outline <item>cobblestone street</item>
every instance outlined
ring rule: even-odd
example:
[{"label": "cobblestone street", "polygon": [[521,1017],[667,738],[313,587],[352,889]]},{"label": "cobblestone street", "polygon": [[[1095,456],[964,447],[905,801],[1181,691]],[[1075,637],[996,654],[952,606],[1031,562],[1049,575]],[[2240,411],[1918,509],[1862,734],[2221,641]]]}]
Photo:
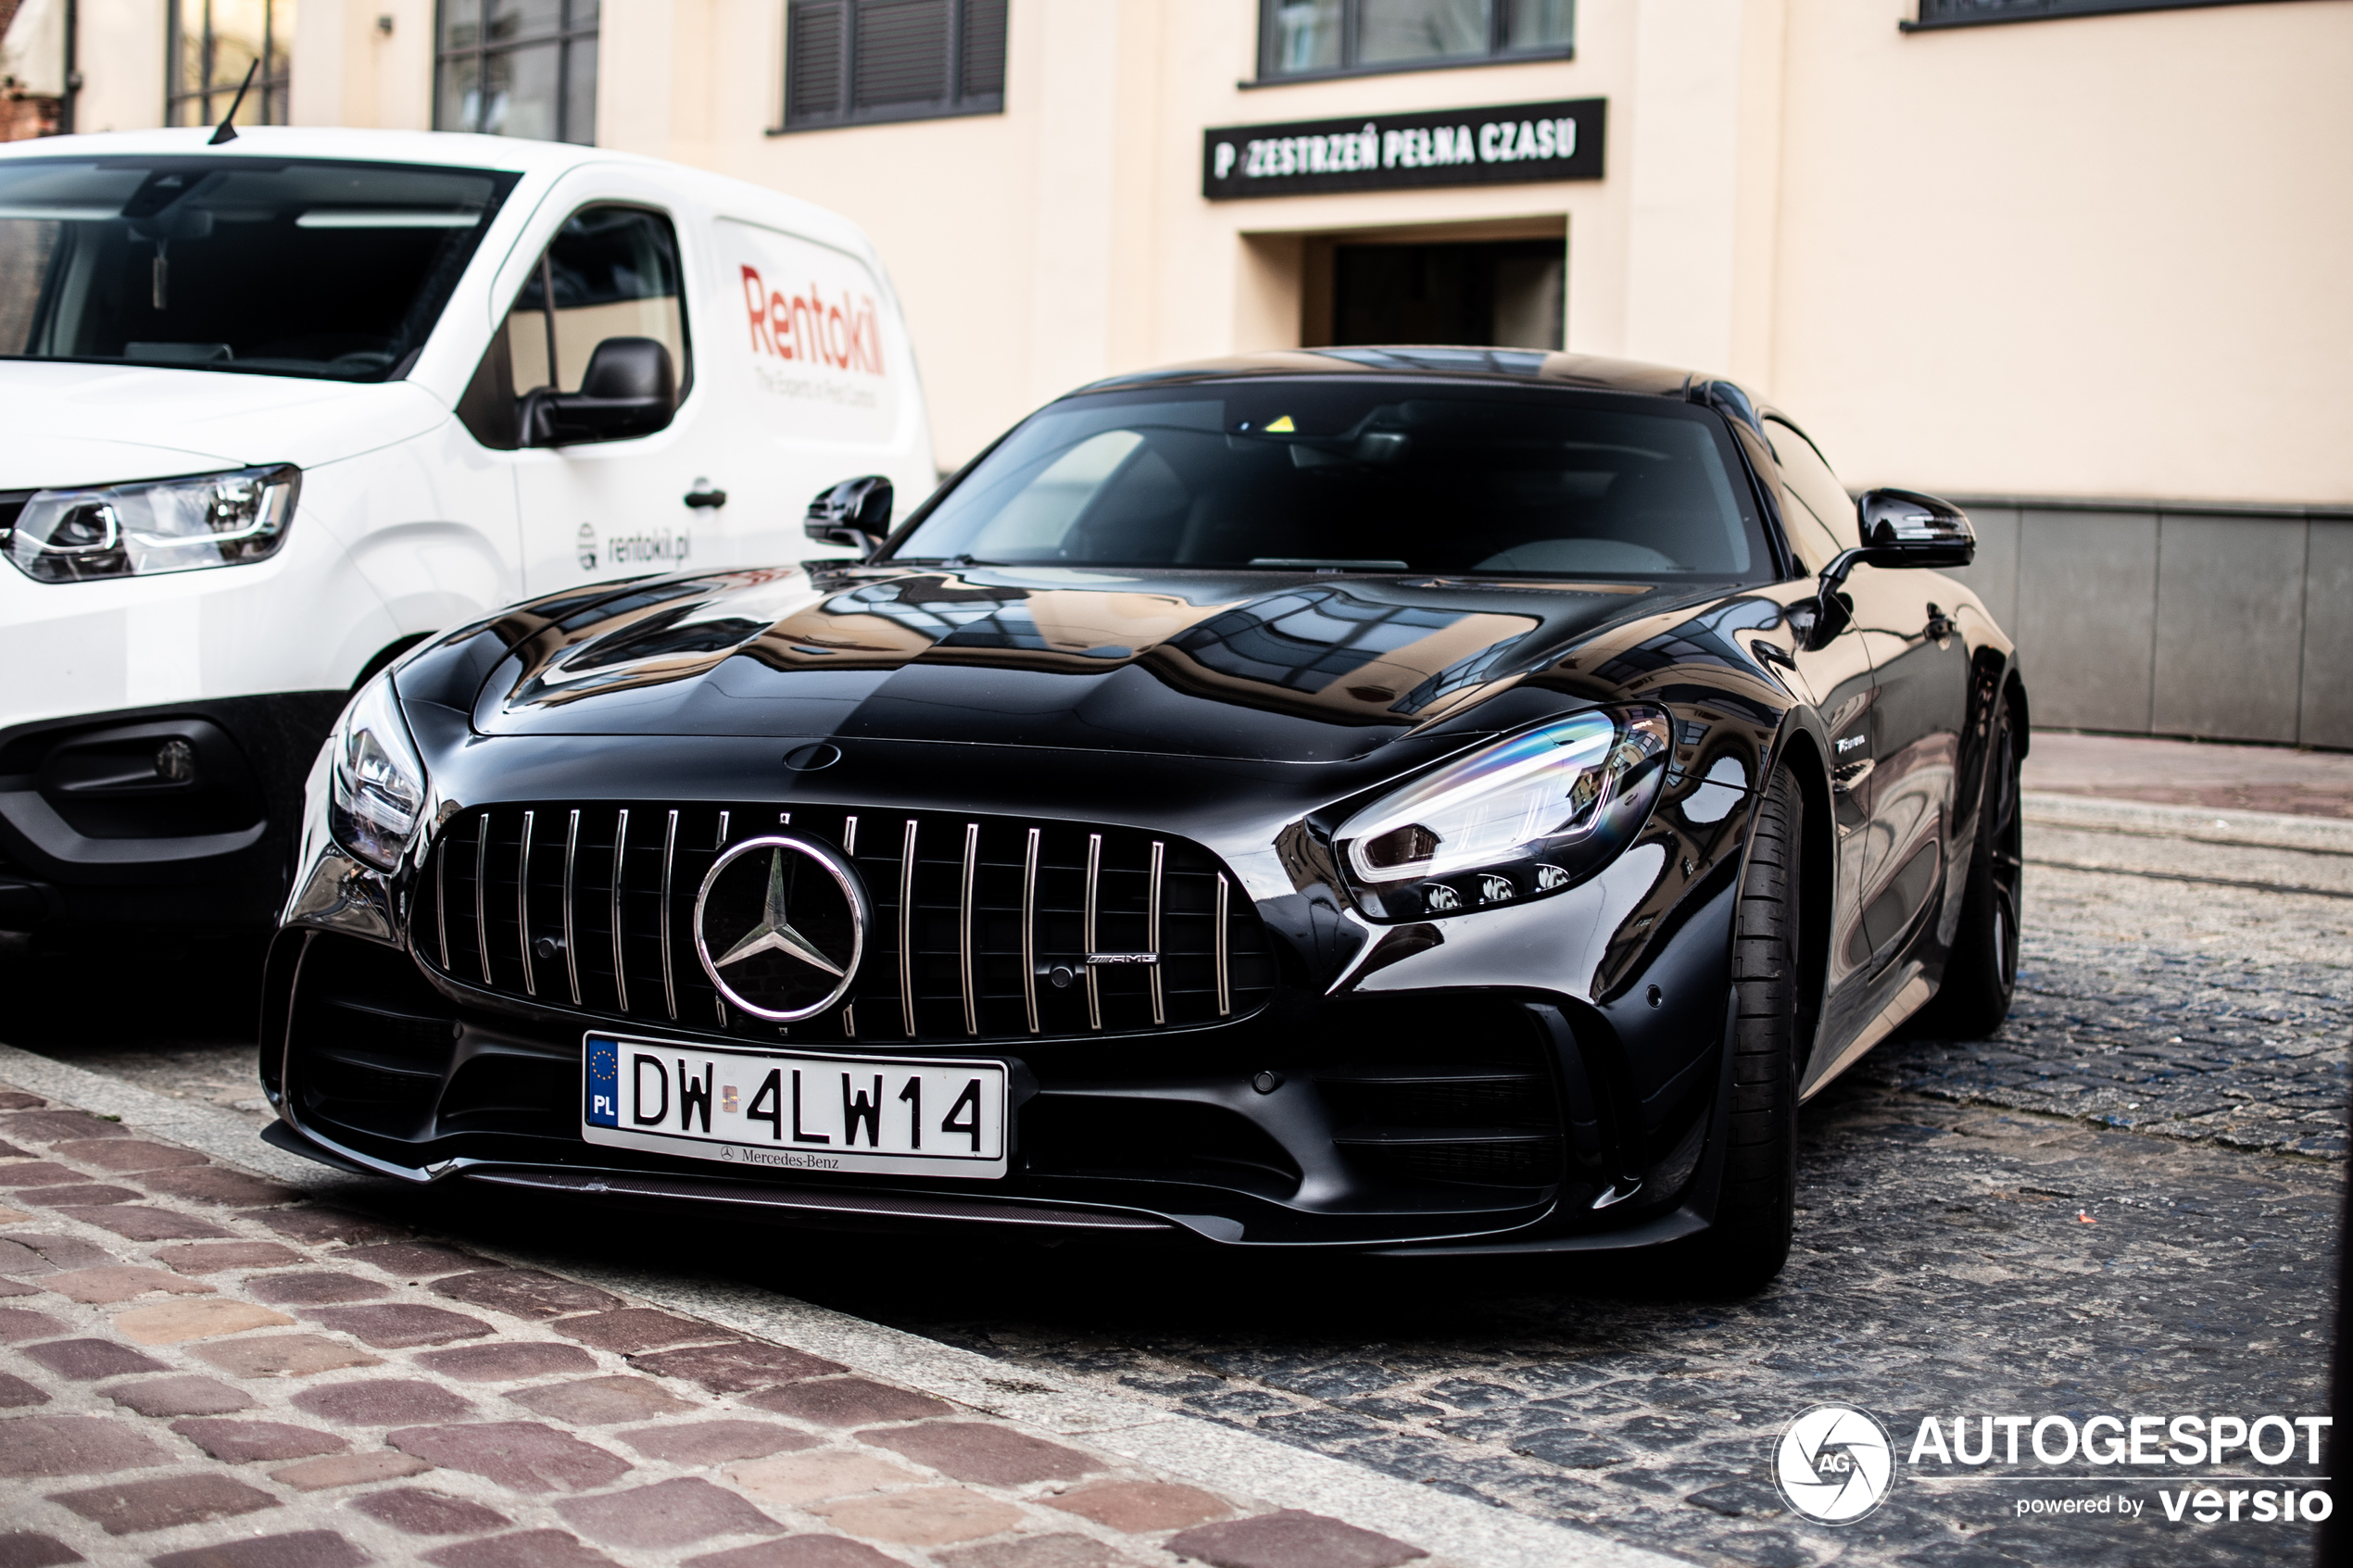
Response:
[{"label": "cobblestone street", "polygon": [[[1234,1272],[1205,1278],[1052,1262],[969,1291],[900,1289],[907,1275],[819,1293],[836,1304],[1014,1361],[1078,1371],[1164,1402],[1530,1511],[1586,1520],[1642,1546],[1780,1565],[1825,1562],[2177,1563],[2296,1561],[2310,1527],[2166,1525],[2152,1499],[2140,1523],[2015,1518],[2026,1484],[1901,1485],[1879,1515],[1840,1533],[1789,1519],[1770,1487],[1767,1453],[1783,1421],[1815,1401],[1847,1400],[1878,1413],[1904,1449],[1923,1415],[2318,1411],[2325,1407],[2329,1311],[2353,994],[2345,907],[2335,902],[2046,870],[2036,874],[2020,1004],[1997,1042],[1894,1042],[1808,1108],[1797,1256],[1776,1287],[1752,1301],[1695,1306],[1638,1290],[1603,1291],[1577,1273],[1315,1267],[1277,1288]],[[2274,961],[2241,945],[2249,928],[2314,955]],[[954,1306],[910,1311],[912,1296]],[[2080,1460],[2060,1474],[2101,1476]]]},{"label": "cobblestone street", "polygon": [[[745,1283],[981,1352],[1001,1364],[1007,1398],[1069,1385],[1259,1435],[1436,1489],[1702,1562],[2166,1564],[2297,1562],[2309,1551],[2310,1524],[2169,1522],[2157,1496],[2164,1473],[2086,1464],[1905,1468],[1881,1511],[1841,1531],[1795,1519],[1770,1486],[1769,1450],[1784,1422],[1810,1403],[1846,1400],[1879,1415],[1903,1460],[1923,1418],[2040,1415],[2305,1414],[2324,1410],[2334,1219],[2343,1190],[2347,1034],[2353,1023],[2353,899],[2226,885],[2206,859],[2229,848],[2163,840],[2166,875],[2064,869],[2081,850],[2047,827],[2030,829],[2029,932],[2018,1007],[1996,1041],[1894,1040],[1807,1108],[1796,1256],[1776,1286],[1749,1301],[1695,1301],[1622,1266],[1272,1262],[1063,1248],[1003,1250],[661,1221],[439,1192],[368,1194],[371,1204],[431,1235],[586,1269],[618,1261],[661,1278]],[[146,1038],[39,1049],[257,1121],[239,1102],[235,1045]],[[2020,1499],[2101,1494],[2138,1499],[2139,1516],[2019,1516]],[[2224,1466],[2280,1486],[2329,1473],[2296,1463]]]}]

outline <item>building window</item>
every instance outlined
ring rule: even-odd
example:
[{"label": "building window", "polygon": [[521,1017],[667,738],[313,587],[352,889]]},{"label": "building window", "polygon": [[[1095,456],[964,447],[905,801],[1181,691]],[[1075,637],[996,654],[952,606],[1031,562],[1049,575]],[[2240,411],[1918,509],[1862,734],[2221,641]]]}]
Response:
[{"label": "building window", "polygon": [[594,142],[598,67],[599,0],[441,0],[437,38],[435,129],[585,144]]},{"label": "building window", "polygon": [[1575,0],[1261,0],[1260,80],[1273,81],[1422,69],[1526,58],[1562,58],[1572,53]]},{"label": "building window", "polygon": [[1918,19],[1898,22],[1903,31],[2144,11],[2203,7],[2239,3],[2239,0],[1919,0]]},{"label": "building window", "polygon": [[242,122],[257,124],[285,124],[288,119],[290,57],[295,28],[296,0],[173,0],[168,10],[168,54],[171,68],[165,121],[173,126],[215,124],[226,115],[253,62],[262,62],[238,114]]},{"label": "building window", "polygon": [[1007,0],[789,0],[786,19],[784,131],[950,116],[1002,113],[1006,58]]}]

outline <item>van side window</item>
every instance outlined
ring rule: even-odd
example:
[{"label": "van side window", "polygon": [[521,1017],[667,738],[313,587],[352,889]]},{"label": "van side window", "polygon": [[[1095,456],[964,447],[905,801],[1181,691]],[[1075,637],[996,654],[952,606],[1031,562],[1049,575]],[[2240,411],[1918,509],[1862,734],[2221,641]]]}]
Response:
[{"label": "van side window", "polygon": [[1780,467],[1785,493],[1799,504],[1783,509],[1793,546],[1809,569],[1818,572],[1838,551],[1860,546],[1859,523],[1855,503],[1810,439],[1786,421],[1769,415],[1764,420],[1765,432]]},{"label": "van side window", "polygon": [[669,219],[648,209],[613,205],[584,207],[565,222],[524,282],[459,407],[459,417],[483,445],[509,450],[522,443],[518,412],[522,399],[535,390],[577,393],[598,345],[614,338],[648,338],[661,344],[669,354],[681,403],[692,385],[692,363],[686,329],[681,266],[674,232]]}]

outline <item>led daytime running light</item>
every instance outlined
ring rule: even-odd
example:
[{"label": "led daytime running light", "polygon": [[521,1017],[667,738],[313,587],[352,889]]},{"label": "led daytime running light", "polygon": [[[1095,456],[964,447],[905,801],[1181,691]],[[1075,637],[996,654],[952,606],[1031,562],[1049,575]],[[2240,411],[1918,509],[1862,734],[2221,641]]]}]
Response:
[{"label": "led daytime running light", "polygon": [[1334,835],[1345,870],[1366,913],[1391,920],[1446,914],[1522,901],[1567,889],[1606,865],[1638,835],[1663,784],[1672,734],[1667,715],[1646,707],[1580,714],[1500,741],[1389,793],[1355,813]]}]

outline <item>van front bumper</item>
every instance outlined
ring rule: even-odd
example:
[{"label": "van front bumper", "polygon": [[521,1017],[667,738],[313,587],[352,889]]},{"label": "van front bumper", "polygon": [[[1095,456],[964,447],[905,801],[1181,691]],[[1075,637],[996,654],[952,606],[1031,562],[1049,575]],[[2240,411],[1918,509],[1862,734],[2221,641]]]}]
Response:
[{"label": "van front bumper", "polygon": [[129,926],[262,932],[272,923],[288,890],[307,771],[349,694],[332,690],[263,694],[46,719],[0,729],[0,931]]}]

